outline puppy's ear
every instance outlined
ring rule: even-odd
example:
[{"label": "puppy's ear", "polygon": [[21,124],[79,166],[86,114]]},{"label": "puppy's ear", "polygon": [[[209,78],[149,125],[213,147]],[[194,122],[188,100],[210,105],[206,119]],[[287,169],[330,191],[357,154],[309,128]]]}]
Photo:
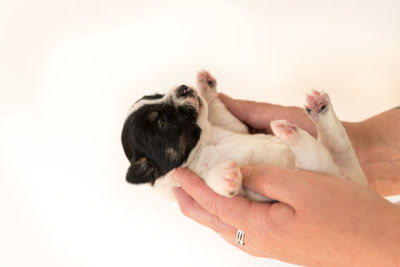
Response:
[{"label": "puppy's ear", "polygon": [[155,166],[147,158],[143,157],[138,160],[133,159],[132,158],[130,167],[128,169],[126,176],[126,180],[131,183],[135,184],[148,183],[154,184],[155,181],[158,176],[158,172]]}]

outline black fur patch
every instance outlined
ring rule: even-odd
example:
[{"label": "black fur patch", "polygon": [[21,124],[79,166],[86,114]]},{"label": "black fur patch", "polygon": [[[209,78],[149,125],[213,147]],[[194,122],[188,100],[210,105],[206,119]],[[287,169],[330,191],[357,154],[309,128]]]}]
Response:
[{"label": "black fur patch", "polygon": [[141,100],[151,100],[160,99],[164,97],[164,94],[155,94],[151,95],[148,95],[144,96],[140,99],[137,101],[136,102],[140,101]]},{"label": "black fur patch", "polygon": [[[126,157],[130,160],[131,164],[126,175],[126,180],[131,183],[137,184],[142,183],[149,183],[154,184],[155,180],[169,172],[171,170],[183,164],[187,159],[191,151],[195,146],[200,138],[201,130],[197,123],[198,113],[196,109],[189,105],[184,105],[176,107],[173,102],[160,103],[144,105],[129,116],[125,122],[122,132],[121,138],[123,147]],[[151,99],[161,98],[159,94],[158,97]]]}]

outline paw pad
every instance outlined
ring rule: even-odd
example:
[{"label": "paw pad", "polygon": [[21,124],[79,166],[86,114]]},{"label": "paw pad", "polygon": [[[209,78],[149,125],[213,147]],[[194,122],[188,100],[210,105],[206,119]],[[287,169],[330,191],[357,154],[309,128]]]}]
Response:
[{"label": "paw pad", "polygon": [[237,194],[239,192],[241,185],[241,177],[238,165],[236,162],[232,161],[228,162],[224,165],[225,172],[224,170],[224,176],[223,178],[225,186],[225,189],[229,196],[233,196]]},{"label": "paw pad", "polygon": [[326,110],[330,103],[329,96],[325,93],[319,92],[315,90],[314,90],[309,94],[307,94],[306,101],[307,104],[304,106],[306,111],[311,117],[315,119],[322,111]]},{"label": "paw pad", "polygon": [[216,81],[214,77],[208,72],[204,70],[203,70],[198,73],[197,80],[198,84],[204,86],[208,86],[212,88],[214,88],[216,85]]},{"label": "paw pad", "polygon": [[285,120],[277,120],[275,121],[271,121],[270,125],[272,130],[275,135],[276,136],[280,138],[286,142],[290,144],[295,144],[297,141],[298,137],[297,126],[294,125]]}]

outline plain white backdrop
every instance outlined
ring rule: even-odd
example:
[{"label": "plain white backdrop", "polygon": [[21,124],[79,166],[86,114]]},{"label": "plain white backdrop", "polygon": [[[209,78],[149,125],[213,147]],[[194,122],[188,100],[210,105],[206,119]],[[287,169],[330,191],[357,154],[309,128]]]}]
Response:
[{"label": "plain white backdrop", "polygon": [[219,90],[234,97],[291,105],[303,105],[305,93],[312,88],[328,91],[340,118],[349,121],[361,120],[400,104],[400,1],[389,1],[167,1],[83,0],[61,1],[39,0],[35,1],[3,0],[0,4],[0,256],[0,266],[60,266],[230,266],[289,266],[272,260],[253,258],[230,246],[210,230],[184,217],[174,202],[167,202],[147,186],[134,186],[126,183],[124,177],[128,164],[120,143],[120,131],[130,105],[144,94],[163,92],[176,84],[194,84],[196,72],[204,67],[218,79]]}]

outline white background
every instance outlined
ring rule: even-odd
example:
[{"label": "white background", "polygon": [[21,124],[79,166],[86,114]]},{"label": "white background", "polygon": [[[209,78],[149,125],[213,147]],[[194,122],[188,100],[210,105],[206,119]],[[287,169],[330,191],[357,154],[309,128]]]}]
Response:
[{"label": "white background", "polygon": [[0,266],[94,266],[288,266],[272,260],[253,258],[230,246],[210,230],[184,217],[173,202],[167,202],[146,186],[134,186],[126,183],[124,177],[128,164],[120,144],[120,132],[129,106],[144,94],[163,92],[176,84],[194,84],[196,72],[204,67],[216,76],[220,90],[234,97],[291,105],[303,105],[305,92],[313,87],[329,92],[340,118],[353,122],[400,105],[400,1],[395,1],[197,1],[152,1],[96,0],[45,1],[2,0],[0,4],[0,235]]}]

